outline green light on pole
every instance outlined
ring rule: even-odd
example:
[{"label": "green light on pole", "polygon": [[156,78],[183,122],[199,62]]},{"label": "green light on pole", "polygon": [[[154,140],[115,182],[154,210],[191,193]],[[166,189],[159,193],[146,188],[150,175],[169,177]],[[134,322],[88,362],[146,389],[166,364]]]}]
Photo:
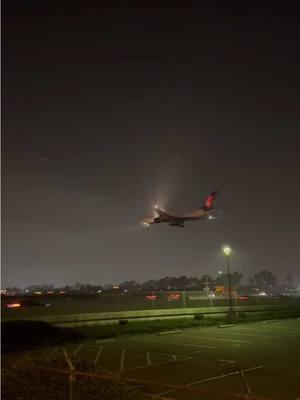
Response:
[{"label": "green light on pole", "polygon": [[231,252],[231,248],[229,246],[225,246],[223,249],[224,254],[228,257],[229,255],[230,257]]},{"label": "green light on pole", "polygon": [[223,253],[225,254],[227,261],[227,268],[228,284],[229,304],[229,310],[227,316],[228,321],[229,323],[233,323],[235,319],[235,313],[233,309],[232,292],[231,278],[230,265],[230,255],[232,250],[231,249],[229,246],[224,246],[223,249]]}]

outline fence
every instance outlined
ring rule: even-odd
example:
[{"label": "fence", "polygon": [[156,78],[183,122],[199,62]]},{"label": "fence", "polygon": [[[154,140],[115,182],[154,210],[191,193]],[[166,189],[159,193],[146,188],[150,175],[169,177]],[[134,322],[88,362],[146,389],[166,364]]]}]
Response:
[{"label": "fence", "polygon": [[[129,292],[120,292],[113,294],[98,294],[86,296],[69,295],[65,294],[60,296],[39,297],[39,301],[44,305],[32,307],[28,306],[17,308],[6,308],[5,305],[8,301],[17,301],[5,299],[2,303],[3,308],[2,315],[3,320],[12,318],[35,317],[68,314],[91,313],[118,311],[152,310],[165,309],[174,309],[210,307],[227,307],[229,302],[227,296],[217,296],[213,297],[205,296],[201,291],[133,291]],[[234,295],[233,300],[234,306],[262,306],[266,305],[296,306],[300,306],[300,297],[290,297],[280,296],[276,297],[266,296],[244,296]]]}]

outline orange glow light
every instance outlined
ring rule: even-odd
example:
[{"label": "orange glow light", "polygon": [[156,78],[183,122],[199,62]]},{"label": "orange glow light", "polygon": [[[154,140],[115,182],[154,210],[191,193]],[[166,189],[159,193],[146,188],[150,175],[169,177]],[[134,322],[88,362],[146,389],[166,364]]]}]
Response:
[{"label": "orange glow light", "polygon": [[21,304],[19,303],[8,303],[6,306],[9,308],[16,308],[21,307]]}]

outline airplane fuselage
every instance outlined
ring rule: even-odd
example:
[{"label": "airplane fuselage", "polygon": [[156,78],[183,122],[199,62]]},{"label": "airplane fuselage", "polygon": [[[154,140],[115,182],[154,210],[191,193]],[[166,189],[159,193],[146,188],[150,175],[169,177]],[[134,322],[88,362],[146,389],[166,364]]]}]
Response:
[{"label": "airplane fuselage", "polygon": [[168,223],[172,226],[175,226],[184,227],[184,222],[189,221],[194,221],[208,219],[214,215],[217,211],[216,209],[212,209],[206,210],[200,209],[192,212],[181,214],[174,215],[170,216],[164,215],[158,215],[157,217],[149,218],[145,218],[141,221],[143,225],[148,226],[152,224],[164,223]]},{"label": "airplane fuselage", "polygon": [[157,205],[154,206],[154,217],[150,218],[144,218],[140,223],[148,228],[149,228],[151,224],[167,223],[172,226],[184,227],[184,223],[187,221],[192,221],[209,219],[213,219],[213,215],[218,211],[212,207],[217,195],[217,191],[213,191],[206,199],[202,207],[194,211],[188,213],[182,214],[173,215],[162,209]]}]

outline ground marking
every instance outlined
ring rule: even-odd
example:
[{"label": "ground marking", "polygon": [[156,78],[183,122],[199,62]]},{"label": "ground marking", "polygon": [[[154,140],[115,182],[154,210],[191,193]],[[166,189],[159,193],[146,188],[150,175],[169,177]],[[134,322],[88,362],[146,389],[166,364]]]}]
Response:
[{"label": "ground marking", "polygon": [[175,361],[177,361],[177,357],[174,353],[174,355],[172,355],[172,359]]},{"label": "ground marking", "polygon": [[242,345],[238,344],[234,344],[231,346],[236,347],[240,347]]},{"label": "ground marking", "polygon": [[261,322],[264,324],[269,323],[275,323],[279,321],[275,320],[265,320]]},{"label": "ground marking", "polygon": [[49,355],[49,357],[51,357],[60,349],[58,347],[54,349]]},{"label": "ground marking", "polygon": [[281,338],[280,336],[266,335],[255,334],[249,333],[230,332],[221,332],[224,334],[232,335],[236,335],[253,336],[258,337],[275,338]]},{"label": "ground marking", "polygon": [[[223,374],[218,376],[208,378],[198,381],[193,382],[183,385],[183,388],[192,386],[207,382],[225,378],[230,376],[239,375],[241,374],[241,371],[243,373],[264,368],[264,366],[263,365],[259,366],[253,367],[239,371],[235,371],[227,374]],[[170,389],[157,394],[159,396],[160,396],[177,391],[179,389]]]},{"label": "ground marking", "polygon": [[125,357],[126,351],[127,350],[123,349],[121,355],[120,362],[120,366],[119,371],[123,371],[124,369]]},{"label": "ground marking", "polygon": [[231,360],[221,359],[217,361],[221,362],[232,363],[236,363],[236,361],[235,360]]},{"label": "ground marking", "polygon": [[188,357],[178,360],[177,358],[176,362],[174,359],[168,361],[162,362],[157,363],[149,365],[138,366],[125,369],[124,369],[120,372],[126,372],[138,369],[149,368],[154,366],[156,366],[154,367],[168,364],[172,364],[189,360],[193,360],[195,358],[193,357]]},{"label": "ground marking", "polygon": [[103,348],[101,345],[96,355],[95,359],[93,363],[93,365],[96,365],[102,353],[103,349]]},{"label": "ground marking", "polygon": [[283,375],[295,376],[300,377],[300,374],[292,372],[282,371],[278,370],[273,372],[275,372],[275,373]]},{"label": "ground marking", "polygon": [[266,328],[265,329],[269,328],[270,329],[274,329],[274,331],[279,330],[283,330],[294,333],[297,332],[298,332],[299,327],[293,326],[292,327],[286,326],[281,326],[273,324],[271,325],[265,324],[262,326]]},{"label": "ground marking", "polygon": [[22,361],[29,356],[30,356],[30,353],[26,353],[23,355],[14,362],[18,362]]},{"label": "ground marking", "polygon": [[[259,324],[261,325],[256,328],[245,327],[240,325],[235,329],[233,330],[239,330],[243,332],[246,331],[256,332],[257,334],[258,330],[260,332],[271,332],[272,330],[281,329],[287,329],[287,327],[275,325],[274,324],[270,325],[264,324]],[[299,329],[296,327],[292,327],[292,329]]]},{"label": "ground marking", "polygon": [[102,343],[113,342],[116,340],[112,338],[108,339],[103,339],[97,340],[94,342],[98,343]]},{"label": "ground marking", "polygon": [[[235,371],[225,374],[223,374],[218,376],[207,378],[199,381],[188,383],[190,384],[184,385],[187,386],[191,386],[210,381],[216,380],[227,377],[227,376],[238,375],[240,374],[240,371]],[[263,364],[259,366],[253,367],[242,370],[243,373],[264,368]]]},{"label": "ground marking", "polygon": [[150,352],[146,352],[147,365],[151,366],[149,365],[153,364],[151,363]]},{"label": "ground marking", "polygon": [[208,349],[216,349],[216,347],[214,346],[207,346],[201,345],[191,344],[176,342],[162,342],[157,340],[143,339],[139,339],[135,338],[134,340],[138,341],[147,342],[151,342],[159,344],[175,345],[184,346],[201,348]]},{"label": "ground marking", "polygon": [[77,355],[84,345],[83,343],[81,344],[77,347],[77,348],[71,355],[71,357],[73,357]]},{"label": "ground marking", "polygon": [[211,337],[200,336],[192,335],[180,335],[183,337],[195,338],[211,340],[222,341],[228,342],[241,343],[251,343],[253,342],[242,340],[230,339],[226,339]]}]

